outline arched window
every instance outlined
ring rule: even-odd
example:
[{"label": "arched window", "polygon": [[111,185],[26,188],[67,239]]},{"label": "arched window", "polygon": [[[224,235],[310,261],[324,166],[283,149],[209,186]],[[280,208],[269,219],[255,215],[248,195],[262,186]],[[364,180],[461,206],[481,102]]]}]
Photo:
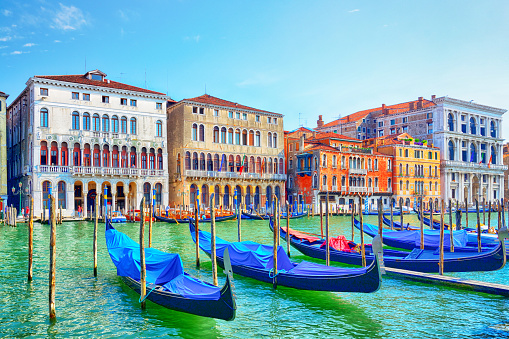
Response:
[{"label": "arched window", "polygon": [[103,115],[102,120],[103,133],[104,132],[109,132],[109,119],[108,115]]},{"label": "arched window", "polygon": [[313,176],[313,188],[317,188],[318,184],[318,178],[316,172]]},{"label": "arched window", "polygon": [[497,136],[497,134],[496,125],[494,121],[491,121],[490,126],[490,133],[491,137],[496,138]]},{"label": "arched window", "polygon": [[279,172],[280,174],[284,174],[284,162],[282,158],[280,158],[279,161]]},{"label": "arched window", "polygon": [[162,203],[162,184],[160,183],[156,183],[155,186],[155,204],[157,205],[161,205]]},{"label": "arched window", "polygon": [[401,179],[399,183],[400,188],[399,188],[401,192],[403,189],[403,182]]},{"label": "arched window", "polygon": [[254,146],[254,132],[255,131],[251,130],[249,132],[249,146]]},{"label": "arched window", "polygon": [[234,129],[230,128],[228,130],[228,144],[233,144],[233,130]]},{"label": "arched window", "polygon": [[407,179],[406,184],[406,190],[409,190],[409,182]]},{"label": "arched window", "polygon": [[491,163],[493,164],[497,164],[497,155],[496,150],[494,146],[491,146]]},{"label": "arched window", "polygon": [[223,127],[221,129],[221,143],[224,143],[222,144],[226,143],[226,129],[227,128]]},{"label": "arched window", "polygon": [[267,147],[272,147],[272,134],[270,131],[268,134],[267,143]]},{"label": "arched window", "polygon": [[213,129],[213,142],[215,143],[219,143],[219,127],[215,126]]},{"label": "arched window", "polygon": [[213,164],[212,157],[210,153],[208,153],[207,156],[207,171],[213,171],[214,169]]},{"label": "arched window", "polygon": [[335,186],[337,186],[337,178],[338,177],[334,176],[332,178],[332,184],[333,188]]},{"label": "arched window", "polygon": [[345,156],[342,156],[341,159],[341,168],[344,169],[345,167]]},{"label": "arched window", "polygon": [[75,110],[72,114],[72,129],[75,130],[79,130],[80,128],[80,120],[79,113],[76,111]]},{"label": "arched window", "polygon": [[391,159],[388,159],[387,165],[387,169],[388,171],[392,171],[392,164]]},{"label": "arched window", "polygon": [[41,127],[48,127],[48,123],[49,115],[48,110],[46,108],[42,108],[40,111]]},{"label": "arched window", "polygon": [[405,149],[405,157],[408,157],[409,156],[409,152],[408,149]]},{"label": "arched window", "polygon": [[83,129],[86,130],[90,130],[90,114],[87,112],[86,111],[83,115]]},{"label": "arched window", "polygon": [[205,171],[206,169],[206,164],[205,157],[204,153],[200,153],[200,168],[198,168],[202,171]]},{"label": "arched window", "polygon": [[191,168],[191,158],[190,153],[188,150],[185,155],[185,168],[186,170],[190,170]]},{"label": "arched window", "polygon": [[475,119],[476,118],[472,117],[470,119],[470,134],[476,134],[476,124]]},{"label": "arched window", "polygon": [[162,133],[163,135],[162,128],[162,121],[160,120],[159,119],[156,123],[156,135],[157,137],[161,137],[163,136]]},{"label": "arched window", "polygon": [[52,186],[50,181],[45,181],[42,183],[43,199],[43,207],[45,208],[49,208],[49,193],[51,189],[51,185]]},{"label": "arched window", "polygon": [[410,165],[406,164],[406,174],[408,177],[409,173],[409,166]]},{"label": "arched window", "polygon": [[375,159],[374,162],[374,170],[377,171],[378,171],[378,159]]},{"label": "arched window", "polygon": [[338,156],[334,155],[332,157],[332,167],[335,168],[337,167],[337,157]]},{"label": "arched window", "polygon": [[449,113],[448,116],[448,127],[449,131],[454,131],[454,119],[452,113]]},{"label": "arched window", "polygon": [[[157,153],[158,161],[158,168],[159,170],[163,170],[163,158],[162,149],[158,149],[158,155]],[[177,162],[178,168],[178,173],[180,173],[180,154],[178,154]]]},{"label": "arched window", "polygon": [[277,148],[277,143],[278,145],[277,140],[277,135],[275,132],[273,135],[273,143],[272,147],[275,148]]},{"label": "arched window", "polygon": [[242,145],[248,145],[248,134],[247,130],[243,130],[242,133]]},{"label": "arched window", "polygon": [[127,117],[123,116],[121,119],[121,133],[126,134],[127,134]]},{"label": "arched window", "polygon": [[198,139],[198,126],[195,122],[192,126],[192,139],[193,141],[197,141]]},{"label": "arched window", "polygon": [[198,156],[197,152],[194,152],[193,155],[192,164],[193,168],[192,169],[194,170],[198,170],[199,168]]},{"label": "arched window", "polygon": [[[449,159],[450,160],[455,160],[454,157],[455,150],[454,143],[450,140],[448,143]],[[431,173],[430,174],[431,176]]]},{"label": "arched window", "polygon": [[112,132],[115,133],[119,133],[119,120],[118,116],[114,115],[112,117]]},{"label": "arched window", "polygon": [[324,154],[322,156],[322,167],[325,167],[323,168],[327,167],[327,156],[328,155]]},{"label": "arched window", "polygon": [[219,159],[219,155],[217,154],[214,155],[214,159],[213,170],[215,171],[219,171],[220,165]]},{"label": "arched window", "polygon": [[256,147],[260,147],[260,145],[261,135],[259,131],[257,131],[255,135],[255,145]]},{"label": "arched window", "polygon": [[202,124],[200,124],[199,129],[199,141],[205,141],[204,138],[205,140],[204,133],[205,135],[204,129],[204,125]]},{"label": "arched window", "polygon": [[137,122],[136,118],[132,117],[130,120],[130,134],[134,134],[133,135],[137,134]]},{"label": "arched window", "polygon": [[403,175],[402,164],[399,164],[399,175]]},{"label": "arched window", "polygon": [[472,143],[470,146],[470,162],[477,162],[477,155],[475,147],[476,146]]},{"label": "arched window", "polygon": [[240,145],[240,129],[236,129],[235,132],[235,143],[236,145]]},{"label": "arched window", "polygon": [[341,181],[342,186],[345,186],[346,184],[346,177],[344,176],[342,176]]},{"label": "arched window", "polygon": [[100,118],[99,114],[94,114],[93,117],[93,131],[98,132],[100,131]]}]

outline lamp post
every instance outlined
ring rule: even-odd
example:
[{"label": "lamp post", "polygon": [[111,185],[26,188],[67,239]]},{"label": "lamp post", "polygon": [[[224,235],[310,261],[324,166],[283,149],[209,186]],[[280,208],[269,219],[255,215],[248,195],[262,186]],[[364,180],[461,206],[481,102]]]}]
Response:
[{"label": "lamp post", "polygon": [[13,195],[19,195],[18,216],[17,214],[18,218],[21,214],[21,207],[22,189],[22,182],[20,181],[18,185],[19,187],[17,194],[15,188],[16,187],[12,187],[12,191]]}]

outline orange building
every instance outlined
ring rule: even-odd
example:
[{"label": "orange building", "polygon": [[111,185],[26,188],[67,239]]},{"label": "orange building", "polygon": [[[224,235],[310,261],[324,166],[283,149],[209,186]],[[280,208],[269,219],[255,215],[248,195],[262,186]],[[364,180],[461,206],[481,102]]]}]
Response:
[{"label": "orange building", "polygon": [[286,141],[289,152],[287,157],[289,178],[287,184],[288,200],[296,201],[300,203],[317,205],[319,201],[325,202],[327,190],[332,204],[349,205],[353,202],[353,198],[359,194],[368,198],[368,208],[377,209],[377,200],[380,196],[384,197],[382,201],[385,207],[389,206],[389,198],[392,193],[392,156],[375,152],[370,148],[363,148],[361,140],[334,133],[316,133],[301,135],[298,139],[291,133],[286,134]]}]

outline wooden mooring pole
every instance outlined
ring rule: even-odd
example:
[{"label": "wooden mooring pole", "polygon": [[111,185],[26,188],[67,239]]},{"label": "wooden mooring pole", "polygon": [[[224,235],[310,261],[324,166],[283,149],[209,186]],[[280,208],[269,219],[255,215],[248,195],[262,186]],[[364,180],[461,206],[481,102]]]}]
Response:
[{"label": "wooden mooring pole", "polygon": [[29,223],[29,236],[28,249],[29,255],[28,270],[28,281],[32,281],[33,275],[33,268],[32,270],[33,264],[33,201],[34,201],[32,196],[30,196],[30,202]]},{"label": "wooden mooring pole", "polygon": [[466,223],[465,228],[468,228],[469,226],[468,217],[469,213],[468,208],[468,201],[466,197],[465,200],[465,207]]},{"label": "wooden mooring pole", "polygon": [[99,204],[100,194],[95,196],[95,215],[94,219],[93,250],[93,269],[94,277],[97,277],[97,243],[98,223],[98,218]]},{"label": "wooden mooring pole", "polygon": [[323,238],[323,205],[321,201],[320,202],[320,219],[321,235],[322,240]]},{"label": "wooden mooring pole", "polygon": [[476,210],[477,220],[477,228],[476,226],[477,232],[478,250],[478,252],[481,252],[481,228],[480,219],[479,208],[479,204],[477,199],[475,199]]},{"label": "wooden mooring pole", "polygon": [[394,199],[392,198],[390,198],[390,224],[390,228],[391,230],[395,229],[393,227],[393,205]]},{"label": "wooden mooring pole", "polygon": [[355,229],[354,222],[356,205],[355,202],[355,197],[353,200],[351,211],[351,241],[354,241]]},{"label": "wooden mooring pole", "polygon": [[273,212],[274,220],[273,241],[273,278],[272,276],[273,282],[273,289],[277,289],[277,280],[278,268],[277,253],[278,249],[277,242],[277,238],[279,237],[278,230],[279,232],[279,227],[277,224],[277,220],[276,213],[278,213],[277,208],[277,197],[275,197]]},{"label": "wooden mooring pole", "polygon": [[153,216],[153,204],[149,204],[149,236],[148,247],[151,248],[152,246],[152,234]]},{"label": "wooden mooring pole", "polygon": [[403,202],[403,198],[400,198],[399,200],[400,216],[400,230],[403,230],[403,207],[402,209]]},{"label": "wooden mooring pole", "polygon": [[364,240],[363,223],[363,212],[362,214],[363,199],[361,195],[359,193],[359,209],[360,227],[361,245],[362,265],[364,267],[366,267],[366,257]]},{"label": "wooden mooring pole", "polygon": [[445,207],[444,204],[444,200],[441,201],[440,220],[440,233],[439,262],[439,274],[443,276],[444,269],[443,264],[444,266],[444,211]]},{"label": "wooden mooring pole", "polygon": [[217,268],[216,247],[216,232],[215,213],[215,209],[213,203],[214,193],[211,193],[210,200],[210,207],[211,229],[211,257],[212,265],[213,285],[218,286]]},{"label": "wooden mooring pole", "polygon": [[146,308],[145,295],[146,297],[146,269],[145,256],[144,239],[145,217],[145,197],[143,197],[140,204],[140,232],[139,236],[140,250],[140,294],[141,308],[144,309]]},{"label": "wooden mooring pole", "polygon": [[325,229],[326,237],[326,266],[329,266],[330,264],[330,252],[329,235],[330,237],[329,230],[329,226],[330,228],[329,221],[329,193],[327,190],[327,194],[326,196],[327,200],[326,209],[326,231]]},{"label": "wooden mooring pole", "polygon": [[[287,254],[289,258],[290,256],[290,239],[289,234],[290,236],[289,225],[290,216],[289,209],[290,207],[288,201],[286,201],[287,216],[286,217],[286,234],[287,250]],[[308,218],[309,216],[309,207],[308,209]]]},{"label": "wooden mooring pole", "polygon": [[381,241],[383,242],[383,225],[382,214],[383,216],[382,209],[382,197],[380,197],[378,203],[378,221],[379,233]]},{"label": "wooden mooring pole", "polygon": [[491,201],[489,201],[488,204],[488,232],[491,227],[491,211],[492,207],[491,205]]},{"label": "wooden mooring pole", "polygon": [[194,221],[195,219],[195,236],[196,240],[195,242],[196,262],[196,267],[198,268],[200,267],[200,263],[199,250],[200,252],[199,243],[199,223],[198,210],[195,206],[194,212],[195,216]]},{"label": "wooden mooring pole", "polygon": [[452,215],[452,202],[450,198],[449,201],[449,223],[450,241],[450,252],[454,252],[454,237],[453,235],[454,229]]},{"label": "wooden mooring pole", "polygon": [[424,249],[424,229],[423,220],[424,216],[423,211],[423,200],[421,196],[420,198],[420,204],[419,208],[420,218],[420,249]]},{"label": "wooden mooring pole", "polygon": [[51,205],[50,214],[50,256],[49,279],[49,315],[50,319],[56,319],[55,296],[55,288],[56,256],[56,215],[55,198],[49,193],[50,199],[50,207]]}]

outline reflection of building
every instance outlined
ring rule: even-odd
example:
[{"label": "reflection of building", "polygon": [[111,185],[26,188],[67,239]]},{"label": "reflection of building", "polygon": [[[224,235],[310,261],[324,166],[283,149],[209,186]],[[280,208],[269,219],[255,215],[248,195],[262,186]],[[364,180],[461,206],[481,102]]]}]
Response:
[{"label": "reflection of building", "polygon": [[433,95],[429,101],[419,96],[418,100],[392,105],[387,105],[354,113],[326,124],[319,118],[316,130],[322,132],[334,132],[362,139],[407,133],[420,140],[425,140],[440,148],[442,157],[441,162],[441,197],[446,200],[450,198],[463,202],[466,197],[471,205],[475,199],[482,200],[483,196],[488,200],[500,198],[504,188],[503,172],[507,167],[502,164],[501,118],[507,110],[447,97],[437,97]]},{"label": "reflection of building", "polygon": [[508,179],[509,173],[509,163],[509,143],[507,143],[503,145],[503,165],[507,166],[507,167],[504,171],[504,181],[506,184],[504,187],[504,199],[506,202],[508,198],[509,200],[509,185],[507,185],[509,178]]},{"label": "reflection of building", "polygon": [[8,95],[0,91],[0,211],[3,211],[3,205],[7,200],[7,145],[6,147],[7,141],[6,118],[6,102]]},{"label": "reflection of building", "polygon": [[440,150],[425,141],[412,138],[408,133],[404,133],[397,135],[391,135],[374,139],[365,140],[364,145],[367,147],[372,147],[380,153],[393,156],[393,197],[398,205],[401,197],[403,200],[403,204],[408,207],[416,207],[419,197],[423,197],[423,202],[428,203],[430,199],[437,205],[440,194]]},{"label": "reflection of building", "polygon": [[[8,108],[7,114],[9,134],[9,162],[8,167],[9,187],[18,187],[18,182],[22,183],[22,207],[28,206],[28,193],[34,196],[34,213],[41,214],[43,206],[47,206],[50,189],[65,215],[72,215],[79,205],[84,212],[91,211],[97,191],[108,187],[108,197],[114,209],[121,209],[130,205],[138,205],[144,193],[148,200],[152,188],[156,189],[156,203],[167,204],[167,196],[163,191],[167,184],[166,135],[162,132],[167,120],[163,106],[169,98],[164,94],[112,81],[106,78],[106,74],[96,70],[83,75],[35,76],[28,80],[27,86]],[[10,192],[9,203],[18,206],[18,197],[13,197]]]},{"label": "reflection of building", "polygon": [[384,206],[389,206],[389,198],[392,194],[391,188],[392,184],[392,156],[379,153],[367,148],[363,148],[360,140],[333,133],[311,133],[310,135],[302,133],[298,141],[291,131],[288,135],[288,149],[295,153],[294,159],[295,163],[289,162],[289,170],[295,166],[295,175],[288,179],[289,193],[297,198],[299,203],[316,204],[320,201],[325,202],[327,190],[331,204],[349,205],[358,194],[368,198],[368,205],[373,209],[377,209],[377,199],[382,196]]},{"label": "reflection of building", "polygon": [[169,190],[171,202],[177,204],[194,204],[196,196],[196,188],[200,191],[200,204],[209,205],[209,193],[215,192],[215,205],[228,206],[232,204],[235,190],[240,191],[243,197],[242,203],[264,207],[266,200],[270,201],[274,194],[280,197],[284,191],[285,179],[283,143],[283,115],[245,106],[208,95],[203,95],[195,98],[182,100],[168,108],[168,126],[170,183]]}]

